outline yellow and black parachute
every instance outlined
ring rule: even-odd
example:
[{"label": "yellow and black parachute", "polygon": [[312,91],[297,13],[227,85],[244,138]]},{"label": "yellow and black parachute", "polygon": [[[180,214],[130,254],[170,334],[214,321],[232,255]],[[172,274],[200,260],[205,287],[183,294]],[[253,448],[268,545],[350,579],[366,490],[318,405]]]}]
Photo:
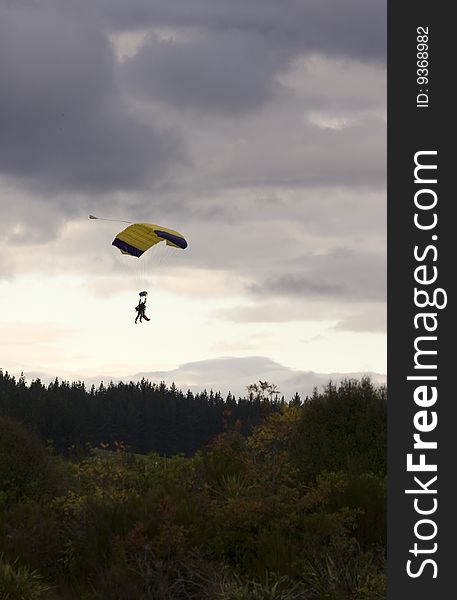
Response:
[{"label": "yellow and black parachute", "polygon": [[183,249],[187,248],[187,242],[182,234],[174,230],[154,224],[146,223],[135,223],[130,225],[116,235],[112,243],[117,248],[124,254],[134,256],[139,258],[145,252],[155,245],[164,241],[169,246]]}]

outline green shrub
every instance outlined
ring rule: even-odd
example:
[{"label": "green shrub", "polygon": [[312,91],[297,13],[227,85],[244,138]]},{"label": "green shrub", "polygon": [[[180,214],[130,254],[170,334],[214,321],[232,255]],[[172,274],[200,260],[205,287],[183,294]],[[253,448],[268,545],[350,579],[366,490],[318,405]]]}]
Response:
[{"label": "green shrub", "polygon": [[0,558],[0,600],[49,600],[52,588],[46,584],[38,573],[29,569],[24,566],[12,565]]},{"label": "green shrub", "polygon": [[385,600],[386,594],[385,559],[382,552],[362,552],[354,541],[350,541],[345,544],[338,545],[329,549],[314,560],[305,562],[303,580],[308,591],[309,597],[321,600]]},{"label": "green shrub", "polygon": [[0,417],[0,492],[4,503],[14,502],[25,496],[30,497],[40,496],[53,491],[55,480],[55,472],[53,464],[44,446],[36,436],[27,430],[20,424],[8,418]]},{"label": "green shrub", "polygon": [[361,380],[345,380],[337,387],[330,383],[320,395],[316,390],[313,397],[303,404],[301,418],[291,439],[290,448],[291,457],[307,481],[313,481],[318,474],[324,471],[343,471],[356,474],[365,473],[386,474],[386,428],[387,406],[385,389],[376,387],[366,378]]}]

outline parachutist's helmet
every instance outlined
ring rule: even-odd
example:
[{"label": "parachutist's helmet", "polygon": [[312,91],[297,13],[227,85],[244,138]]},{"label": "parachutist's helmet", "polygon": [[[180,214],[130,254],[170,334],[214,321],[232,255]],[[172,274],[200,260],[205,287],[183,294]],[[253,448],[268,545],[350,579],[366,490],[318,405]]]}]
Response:
[{"label": "parachutist's helmet", "polygon": [[146,297],[147,295],[147,291],[143,291],[139,293],[139,296],[142,297]]}]

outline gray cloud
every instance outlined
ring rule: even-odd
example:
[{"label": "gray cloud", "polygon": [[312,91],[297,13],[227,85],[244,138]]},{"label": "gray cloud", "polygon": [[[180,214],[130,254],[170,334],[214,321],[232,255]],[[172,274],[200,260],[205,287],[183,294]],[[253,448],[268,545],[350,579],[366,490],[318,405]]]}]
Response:
[{"label": "gray cloud", "polygon": [[344,284],[331,282],[323,280],[315,280],[306,275],[300,276],[285,273],[278,278],[267,280],[260,288],[254,284],[250,290],[255,293],[263,293],[267,290],[275,294],[283,295],[290,295],[329,296],[340,296],[344,294],[345,290]]},{"label": "gray cloud", "polygon": [[[383,63],[385,59],[385,7],[383,3],[365,0],[348,0],[339,3],[332,0],[321,0],[303,3],[296,0],[289,0],[279,3],[275,0],[259,0],[252,2],[229,2],[218,0],[136,2],[129,3],[127,7],[111,1],[100,3],[102,16],[108,19],[110,25],[122,29],[133,27],[175,28],[175,32],[164,38],[151,33],[139,48],[135,56],[126,62],[125,69],[130,87],[142,96],[181,108],[188,108],[198,111],[237,115],[257,109],[267,102],[278,89],[278,76],[295,57],[317,52],[360,60],[373,60]],[[315,95],[314,104],[322,103],[323,99]]]},{"label": "gray cloud", "polygon": [[244,31],[254,35],[263,35],[277,45],[295,52],[323,51],[332,54],[342,54],[367,60],[384,60],[386,44],[386,4],[375,0],[347,0],[340,2],[333,0],[284,0],[280,3],[275,0],[230,0],[135,0],[126,3],[122,0],[96,0],[96,5],[108,27],[119,31],[159,27],[194,28],[227,32]]},{"label": "gray cloud", "polygon": [[314,321],[326,322],[335,321],[335,326],[325,326],[326,334],[334,331],[384,333],[387,327],[386,303],[365,301],[356,299],[352,302],[335,301],[331,298],[313,298],[306,294],[302,294],[295,297],[277,298],[267,301],[259,300],[249,303],[241,304],[233,308],[220,310],[214,315],[218,318],[238,323],[280,323]]},{"label": "gray cloud", "polygon": [[[297,27],[301,4],[292,2],[279,13],[277,3],[174,2],[91,3],[69,2],[63,5],[53,0],[24,4],[4,3],[0,21],[1,36],[0,71],[5,92],[2,98],[0,172],[33,189],[35,204],[39,199],[59,210],[47,214],[55,232],[65,220],[96,209],[109,209],[110,216],[126,216],[117,209],[120,203],[130,218],[148,219],[152,204],[158,214],[183,215],[190,220],[224,217],[234,210],[215,199],[222,190],[244,186],[295,186],[326,185],[330,182],[346,185],[384,183],[384,125],[371,117],[340,133],[310,126],[299,112],[306,106],[301,95],[291,103],[289,90],[283,86],[274,104],[253,119],[212,119],[206,114],[208,107],[221,112],[238,114],[261,105],[279,84],[271,74],[282,70],[293,53],[278,41],[289,27]],[[155,82],[153,93],[170,101],[153,112],[133,111],[128,103],[129,88],[118,74],[118,65],[107,36],[111,29],[129,30],[136,20],[144,25],[193,27],[179,44],[164,44],[153,37],[131,62],[147,69],[150,46],[162,52],[149,57],[156,69],[142,78],[143,86]],[[14,236],[15,241],[46,237],[40,227],[40,219],[30,219],[28,210],[6,207],[22,222],[22,231]],[[334,71],[324,81],[335,81],[334,89],[327,86],[314,97],[311,89],[308,100],[333,104],[344,100],[338,95],[342,85]],[[169,57],[178,72],[187,63],[199,71],[199,86],[188,71],[183,79],[165,71]],[[186,103],[203,108],[200,120],[180,109]],[[344,102],[348,107],[364,95],[358,87],[354,98],[345,90]],[[185,160],[183,138],[190,145],[187,172],[180,168]],[[321,18],[311,4],[308,9],[317,23]],[[370,27],[373,22],[373,5],[366,15]],[[204,207],[200,202],[202,192],[210,199]],[[245,218],[246,204],[235,218]],[[366,96],[367,105],[373,105],[374,97]],[[134,199],[132,192],[148,189]],[[313,74],[312,85],[322,86]],[[302,19],[306,29],[310,19]],[[228,66],[219,70],[218,62]]]},{"label": "gray cloud", "polygon": [[278,84],[272,76],[287,64],[288,55],[268,43],[268,40],[253,33],[234,31],[197,35],[186,41],[161,40],[152,35],[138,53],[125,63],[124,69],[131,88],[147,98],[161,101],[181,109],[193,108],[204,112],[225,113],[234,115],[258,109],[266,100]]},{"label": "gray cloud", "polygon": [[386,267],[384,255],[365,252],[357,253],[351,250],[341,249],[326,254],[304,257],[302,269],[288,272],[268,278],[260,283],[254,283],[249,286],[249,291],[257,296],[301,297],[304,301],[308,298],[322,298],[333,299],[337,301],[362,302],[366,301],[377,302],[385,300],[385,289]]},{"label": "gray cloud", "polygon": [[2,83],[2,102],[0,114],[0,173],[28,181],[35,191],[55,193],[70,190],[87,193],[99,193],[122,189],[143,188],[161,175],[169,164],[179,159],[181,150],[175,136],[141,123],[128,108],[126,99],[117,82],[116,65],[112,47],[90,12],[80,10],[77,4],[50,1],[27,6],[12,4],[0,8],[0,79]]}]

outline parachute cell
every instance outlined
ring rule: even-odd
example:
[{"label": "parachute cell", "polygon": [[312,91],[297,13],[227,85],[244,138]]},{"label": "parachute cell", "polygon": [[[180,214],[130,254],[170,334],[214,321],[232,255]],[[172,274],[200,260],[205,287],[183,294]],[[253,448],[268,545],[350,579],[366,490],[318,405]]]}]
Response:
[{"label": "parachute cell", "polygon": [[116,236],[112,243],[115,246],[124,254],[139,257],[151,247],[163,241],[169,246],[185,249],[188,245],[183,235],[178,232],[155,224],[141,223],[136,223],[129,226],[119,233]]}]

